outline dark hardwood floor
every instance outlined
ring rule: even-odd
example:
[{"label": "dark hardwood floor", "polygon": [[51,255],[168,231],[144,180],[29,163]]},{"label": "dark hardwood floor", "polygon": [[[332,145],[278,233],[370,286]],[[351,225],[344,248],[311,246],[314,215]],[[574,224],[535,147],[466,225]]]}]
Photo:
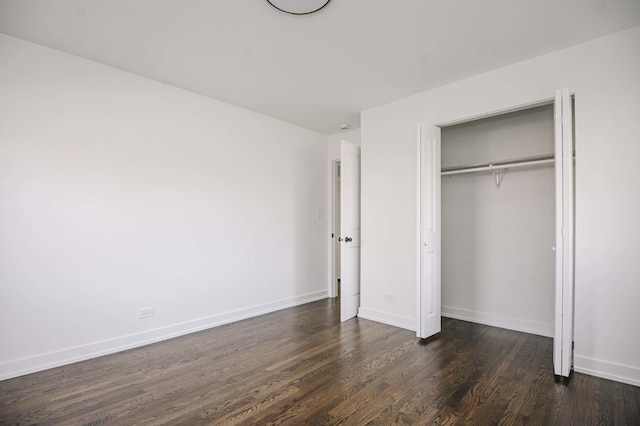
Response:
[{"label": "dark hardwood floor", "polygon": [[340,323],[337,301],[328,299],[132,350],[0,382],[0,424],[128,425],[139,424],[197,425],[201,424],[388,425],[468,424],[473,425],[515,424],[522,425],[640,425],[640,388],[575,373],[567,386],[555,383],[552,368],[552,339],[443,318],[443,331],[438,337],[425,341],[417,340],[412,332],[361,319]]}]

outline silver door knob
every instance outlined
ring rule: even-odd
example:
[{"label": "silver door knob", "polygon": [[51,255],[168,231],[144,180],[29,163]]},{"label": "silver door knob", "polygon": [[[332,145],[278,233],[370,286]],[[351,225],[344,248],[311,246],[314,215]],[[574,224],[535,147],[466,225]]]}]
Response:
[{"label": "silver door knob", "polygon": [[352,241],[352,238],[348,237],[345,237],[344,241],[347,242],[347,243]]}]

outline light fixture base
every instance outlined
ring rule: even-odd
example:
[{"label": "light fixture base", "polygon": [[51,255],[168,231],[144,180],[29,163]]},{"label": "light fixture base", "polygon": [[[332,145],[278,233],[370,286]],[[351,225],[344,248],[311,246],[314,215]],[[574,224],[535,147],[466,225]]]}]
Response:
[{"label": "light fixture base", "polygon": [[331,0],[267,0],[270,5],[283,12],[296,15],[301,15],[310,14],[318,11],[327,5]]}]

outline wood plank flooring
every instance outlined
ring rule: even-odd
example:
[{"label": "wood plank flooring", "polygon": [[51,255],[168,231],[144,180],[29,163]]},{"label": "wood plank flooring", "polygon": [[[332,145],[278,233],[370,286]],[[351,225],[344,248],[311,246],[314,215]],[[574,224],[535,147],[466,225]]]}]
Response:
[{"label": "wood plank flooring", "polygon": [[335,300],[327,299],[136,349],[0,382],[0,424],[85,425],[236,425],[288,424],[293,425],[512,425],[640,425],[640,388],[575,373],[568,385],[556,384],[552,371],[552,339],[444,318],[440,336],[424,341],[416,340],[415,333],[362,319],[339,323],[339,307]]}]

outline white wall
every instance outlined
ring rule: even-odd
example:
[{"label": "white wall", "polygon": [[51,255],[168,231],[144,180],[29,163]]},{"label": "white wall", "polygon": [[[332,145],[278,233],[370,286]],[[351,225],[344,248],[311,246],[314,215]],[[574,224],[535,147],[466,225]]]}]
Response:
[{"label": "white wall", "polygon": [[[640,28],[636,28],[489,72],[362,112],[362,308],[378,314],[378,320],[414,325],[416,316],[416,181],[416,123],[438,124],[551,98],[556,88],[567,87],[575,92],[576,159],[576,271],[575,294],[575,369],[579,371],[640,385],[640,335],[635,331],[640,319],[640,267],[637,244],[640,239],[640,168],[636,166],[640,153],[640,119]],[[396,303],[385,302],[383,296],[386,291],[396,292]]]},{"label": "white wall", "polygon": [[[327,296],[327,217],[316,218],[317,209],[326,210],[327,136],[53,50],[0,35],[0,280],[0,379],[138,345]],[[140,321],[137,309],[155,306],[155,317]]]},{"label": "white wall", "polygon": [[333,193],[333,162],[340,159],[340,149],[341,141],[344,140],[359,146],[361,142],[360,137],[360,128],[357,128],[335,134],[328,137],[327,164],[327,186],[328,190],[327,209],[328,231],[327,235],[329,239],[328,242],[328,290],[331,297],[336,297],[338,293],[334,291],[332,279],[333,272],[332,267],[332,260],[334,256],[333,245],[337,243],[330,237],[333,232],[332,219],[332,213],[334,208]]},{"label": "white wall", "polygon": [[[441,181],[442,209],[442,316],[471,321],[553,337],[554,327],[555,273],[555,253],[551,249],[555,242],[555,174],[553,164],[533,167],[513,168],[503,171],[502,183],[497,187],[492,172],[473,173],[443,176]],[[554,126],[553,105],[535,108],[449,127],[442,128],[442,166],[471,165],[554,153]]]}]

